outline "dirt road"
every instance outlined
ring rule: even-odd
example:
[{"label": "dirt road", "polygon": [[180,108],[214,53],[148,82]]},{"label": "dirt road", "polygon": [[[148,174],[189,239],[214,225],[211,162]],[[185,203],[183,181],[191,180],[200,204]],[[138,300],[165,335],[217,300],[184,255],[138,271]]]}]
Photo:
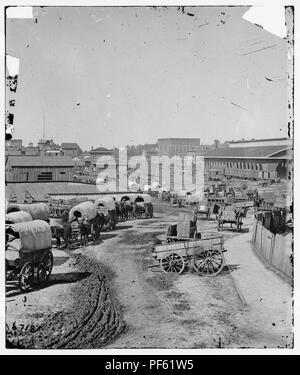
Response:
[{"label": "dirt road", "polygon": [[[243,305],[230,274],[230,265],[214,278],[201,277],[188,268],[182,275],[164,274],[155,264],[151,256],[152,247],[165,237],[167,226],[177,220],[178,210],[171,208],[165,203],[155,204],[155,218],[129,221],[119,224],[116,231],[101,234],[101,243],[67,253],[57,249],[55,259],[58,264],[55,268],[50,284],[42,290],[38,290],[27,294],[25,303],[23,295],[15,295],[12,302],[7,303],[7,323],[11,326],[17,320],[17,325],[27,319],[37,327],[36,332],[19,334],[19,345],[24,347],[115,348],[195,348],[284,347],[291,344],[291,336],[283,338],[272,331],[268,337],[268,328],[258,321],[253,325],[253,313],[250,306]],[[216,223],[213,221],[198,221],[199,231],[216,231]],[[251,221],[247,222],[241,234],[231,230],[223,232],[227,239],[248,234]],[[60,263],[58,258],[64,258]]]}]

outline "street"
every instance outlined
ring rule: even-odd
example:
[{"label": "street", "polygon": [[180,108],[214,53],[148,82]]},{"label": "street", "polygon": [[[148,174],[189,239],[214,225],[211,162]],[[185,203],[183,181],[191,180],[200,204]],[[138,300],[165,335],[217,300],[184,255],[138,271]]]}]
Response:
[{"label": "street", "polygon": [[[248,213],[241,232],[236,232],[234,228],[224,230],[226,265],[220,274],[214,277],[202,277],[188,267],[181,275],[163,273],[151,255],[152,247],[165,239],[167,226],[177,221],[178,212],[191,210],[187,208],[171,208],[169,204],[157,201],[154,205],[154,218],[127,221],[118,224],[116,230],[102,233],[99,243],[90,244],[86,247],[70,251],[54,249],[54,269],[48,284],[27,294],[20,293],[12,284],[7,290],[7,316],[8,340],[19,347],[34,348],[192,348],[283,348],[292,346],[291,286],[259,261],[249,246],[254,213]],[[198,220],[198,232],[216,232],[216,221]],[[258,303],[256,293],[269,297],[262,303]],[[251,272],[255,272],[255,278],[246,279]],[[234,275],[241,267],[245,271]]]}]

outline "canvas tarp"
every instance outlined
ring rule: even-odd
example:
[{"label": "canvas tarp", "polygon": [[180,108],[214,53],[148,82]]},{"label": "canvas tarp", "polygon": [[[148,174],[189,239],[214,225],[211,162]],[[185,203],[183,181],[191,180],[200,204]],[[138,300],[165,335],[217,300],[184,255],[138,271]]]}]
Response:
[{"label": "canvas tarp", "polygon": [[[30,252],[38,250],[48,249],[51,248],[52,237],[50,225],[42,220],[35,220],[26,222],[9,225],[9,227],[15,232],[19,234],[21,243],[21,250],[24,252]],[[9,248],[9,242],[8,244],[8,250]]]},{"label": "canvas tarp", "polygon": [[18,204],[20,210],[28,212],[31,216],[33,220],[49,220],[49,217],[50,213],[48,205],[45,203],[33,203],[31,204]]},{"label": "canvas tarp", "polygon": [[33,220],[31,216],[28,212],[24,211],[18,211],[14,212],[7,213],[5,219],[6,223],[13,223],[11,224],[18,223],[31,221]]},{"label": "canvas tarp", "polygon": [[115,210],[115,202],[113,198],[111,197],[102,197],[104,198],[100,198],[95,201],[96,209],[98,206],[99,205],[103,205],[108,211]]},{"label": "canvas tarp", "polygon": [[97,214],[96,206],[93,202],[89,201],[87,201],[79,204],[75,206],[70,210],[69,215],[69,220],[72,221],[76,216],[81,217],[89,221],[95,218]]},{"label": "canvas tarp", "polygon": [[227,207],[222,213],[221,217],[223,220],[230,221],[235,221],[236,219],[236,215],[234,207]]},{"label": "canvas tarp", "polygon": [[144,203],[151,203],[152,198],[151,197],[150,195],[146,194],[139,194],[135,197],[135,201],[142,201],[142,199]]}]

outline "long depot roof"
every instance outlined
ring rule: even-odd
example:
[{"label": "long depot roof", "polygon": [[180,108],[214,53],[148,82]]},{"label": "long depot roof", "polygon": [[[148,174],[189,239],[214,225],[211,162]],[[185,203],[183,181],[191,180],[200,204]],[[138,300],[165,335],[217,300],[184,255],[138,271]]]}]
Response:
[{"label": "long depot roof", "polygon": [[[233,148],[229,147],[223,148],[219,148],[212,150],[207,151],[204,155],[204,158],[273,158],[271,157],[278,158],[286,158],[286,154],[292,150],[291,146],[257,146],[255,147],[235,147]],[[283,153],[283,155],[278,155],[279,153]]]},{"label": "long depot roof", "polygon": [[5,187],[6,195],[8,200],[16,198],[19,201],[23,201],[25,192],[31,195],[37,201],[41,200],[46,200],[48,194],[81,194],[79,193],[87,194],[91,194],[100,193],[96,185],[83,184],[77,183],[55,182],[56,183],[50,182],[32,183],[10,183]]},{"label": "long depot roof", "polygon": [[75,164],[70,157],[54,156],[27,156],[21,155],[23,156],[8,156],[8,163],[13,167],[73,167]]}]

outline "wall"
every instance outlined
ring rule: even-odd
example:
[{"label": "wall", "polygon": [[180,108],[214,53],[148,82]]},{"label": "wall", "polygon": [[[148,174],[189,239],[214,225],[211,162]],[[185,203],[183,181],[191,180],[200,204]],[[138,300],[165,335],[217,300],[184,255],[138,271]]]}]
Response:
[{"label": "wall", "polygon": [[48,172],[48,173],[52,172],[52,179],[47,181],[73,181],[73,168],[67,167],[41,167],[43,168],[35,167],[28,168],[16,167],[6,168],[6,174],[7,182],[25,182],[42,181],[37,177],[42,173]]},{"label": "wall", "polygon": [[274,160],[262,163],[260,159],[229,159],[231,158],[223,159],[219,159],[205,158],[205,167],[207,170],[212,169],[216,169],[223,170],[223,174],[227,176],[239,177],[243,178],[262,179],[272,179],[276,180],[278,178],[277,169],[279,162],[278,160]]},{"label": "wall", "polygon": [[290,232],[282,235],[278,234],[274,234],[268,230],[263,226],[261,222],[255,221],[253,230],[252,241],[254,245],[256,252],[262,257],[275,269],[279,271],[286,276],[291,280],[293,276],[293,267],[291,262],[292,250],[292,233]]}]

